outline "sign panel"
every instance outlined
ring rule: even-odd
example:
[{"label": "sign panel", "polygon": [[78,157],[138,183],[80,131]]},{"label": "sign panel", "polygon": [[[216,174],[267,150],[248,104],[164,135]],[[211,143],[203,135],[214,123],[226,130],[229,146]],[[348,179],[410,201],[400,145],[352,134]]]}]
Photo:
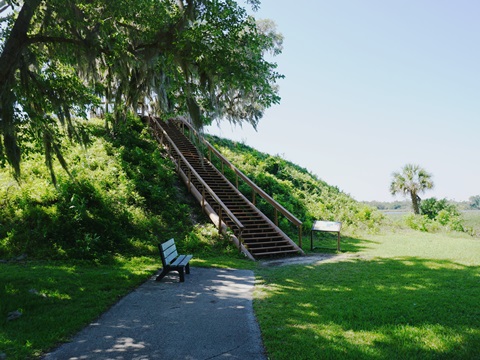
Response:
[{"label": "sign panel", "polygon": [[342,223],[341,222],[329,221],[322,221],[318,220],[316,221],[315,221],[312,227],[312,231],[316,231],[335,232],[340,232]]}]

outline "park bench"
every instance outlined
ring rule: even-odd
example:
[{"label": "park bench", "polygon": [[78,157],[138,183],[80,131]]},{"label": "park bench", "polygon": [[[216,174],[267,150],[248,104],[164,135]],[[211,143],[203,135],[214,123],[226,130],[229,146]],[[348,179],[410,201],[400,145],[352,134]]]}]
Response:
[{"label": "park bench", "polygon": [[178,255],[175,243],[173,238],[159,245],[160,254],[162,262],[163,268],[161,273],[157,276],[156,281],[160,281],[166,274],[172,271],[177,271],[180,276],[180,282],[184,282],[185,275],[184,277],[185,271],[188,275],[190,272],[189,261],[192,259],[193,255]]}]

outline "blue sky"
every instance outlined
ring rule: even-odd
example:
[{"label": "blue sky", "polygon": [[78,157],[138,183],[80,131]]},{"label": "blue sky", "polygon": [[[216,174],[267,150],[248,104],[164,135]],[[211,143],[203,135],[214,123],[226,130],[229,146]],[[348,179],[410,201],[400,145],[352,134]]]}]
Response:
[{"label": "blue sky", "polygon": [[279,155],[300,165],[360,201],[387,201],[402,200],[402,196],[392,197],[389,192],[392,172],[400,170],[407,163],[419,164],[432,174],[435,187],[421,197],[436,197],[463,201],[474,195],[480,195],[480,44],[480,2],[472,0],[405,0],[399,1],[359,0],[264,0],[256,17],[273,19],[284,38],[284,52],[274,59],[285,79],[280,82],[281,103],[267,110],[256,131],[248,125],[233,127],[226,121],[208,128],[206,132],[243,142],[267,153]]}]

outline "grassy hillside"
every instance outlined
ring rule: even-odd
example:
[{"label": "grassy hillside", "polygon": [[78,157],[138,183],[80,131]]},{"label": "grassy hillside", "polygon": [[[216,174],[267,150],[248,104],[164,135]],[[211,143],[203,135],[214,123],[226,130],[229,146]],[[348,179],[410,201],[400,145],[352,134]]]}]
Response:
[{"label": "grassy hillside", "polygon": [[[212,136],[206,138],[238,168],[270,195],[304,223],[304,232],[310,230],[314,220],[321,220],[342,221],[344,230],[351,232],[359,230],[373,232],[378,230],[384,217],[379,211],[370,206],[359,203],[336,187],[328,184],[307,170],[278,156],[274,156],[260,152],[244,144]],[[240,188],[248,198],[251,198],[251,190],[245,185],[241,185]],[[265,204],[259,204],[263,211],[268,214],[273,212],[273,209]],[[285,219],[283,226],[288,226]]]},{"label": "grassy hillside", "polygon": [[[173,165],[152,139],[148,131],[139,120],[131,119],[113,136],[106,132],[101,120],[92,120],[84,125],[91,140],[87,149],[64,141],[63,146],[71,177],[58,165],[56,169],[57,187],[53,185],[41,154],[32,147],[25,155],[20,183],[14,181],[8,169],[0,169],[0,260],[24,254],[32,258],[107,260],[119,254],[133,256],[155,254],[157,242],[174,236],[186,251],[208,251],[219,239],[212,240],[212,231],[205,228],[207,221],[200,213],[197,205],[186,192],[175,173]],[[380,213],[372,208],[358,203],[335,187],[327,184],[304,169],[278,157],[261,153],[247,146],[216,138],[211,138],[218,148],[261,187],[304,222],[304,231],[310,229],[313,220],[318,219],[342,221],[347,229],[377,230],[382,218]],[[297,233],[285,219],[280,219],[280,225],[288,232]],[[260,201],[260,208],[273,218],[273,209]],[[249,197],[248,189],[241,187]],[[202,226],[193,226],[199,220]]]},{"label": "grassy hillside", "polygon": [[192,218],[198,217],[198,210],[194,207],[192,216],[191,199],[185,193],[183,185],[179,183],[171,161],[160,151],[143,124],[138,120],[132,120],[113,136],[105,132],[102,121],[92,119],[86,126],[91,141],[87,149],[64,141],[63,147],[72,178],[62,168],[57,167],[57,188],[53,185],[41,154],[32,150],[27,154],[22,166],[22,177],[20,183],[14,181],[8,169],[0,169],[0,259],[25,254],[31,258],[65,259],[69,258],[107,260],[118,254],[134,256],[156,253],[156,243],[172,237],[183,239],[196,237]]}]

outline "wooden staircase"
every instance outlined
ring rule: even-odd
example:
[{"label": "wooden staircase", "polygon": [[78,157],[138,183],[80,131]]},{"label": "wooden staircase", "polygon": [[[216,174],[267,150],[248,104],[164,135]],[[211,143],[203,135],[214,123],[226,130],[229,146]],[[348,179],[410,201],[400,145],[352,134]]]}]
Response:
[{"label": "wooden staircase", "polygon": [[[267,217],[234,186],[210,161],[203,157],[192,142],[184,134],[178,126],[182,124],[172,120],[166,123],[155,118],[145,117],[144,120],[148,120],[155,136],[168,150],[189,190],[194,191],[203,208],[209,207],[217,215],[215,222],[219,228],[223,226],[231,229],[238,240],[238,244],[249,257],[256,258],[300,254],[304,254],[300,247],[293,241],[273,222]],[[301,224],[298,220],[300,232],[299,238],[301,242]]]}]

